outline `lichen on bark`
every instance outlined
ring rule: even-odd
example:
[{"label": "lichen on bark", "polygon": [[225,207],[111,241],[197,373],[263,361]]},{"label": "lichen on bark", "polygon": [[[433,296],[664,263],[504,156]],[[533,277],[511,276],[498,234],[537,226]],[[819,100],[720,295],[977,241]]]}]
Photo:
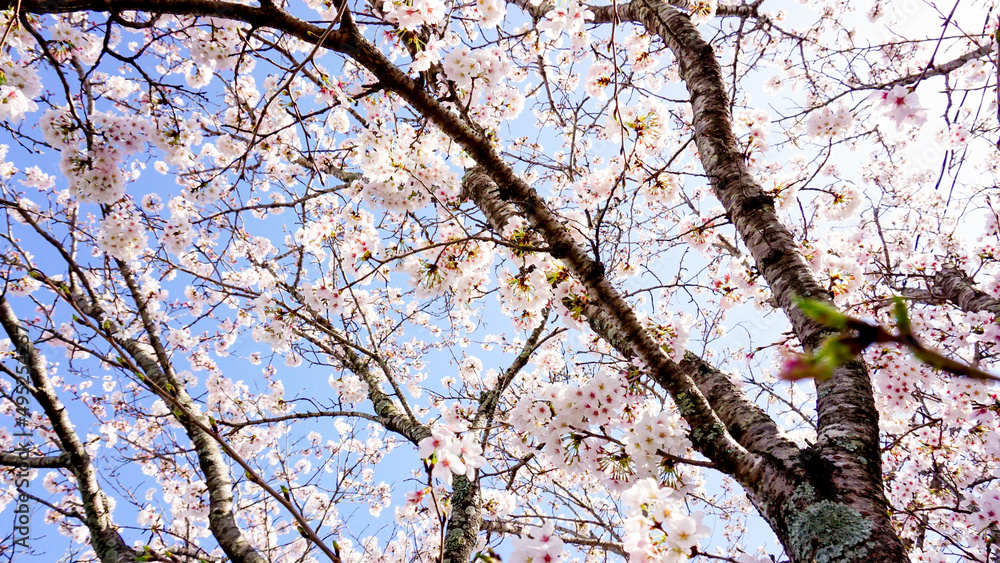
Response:
[{"label": "lichen on bark", "polygon": [[859,512],[845,504],[823,499],[794,514],[789,518],[788,529],[789,547],[795,560],[828,563],[840,561],[853,561],[865,556],[868,551],[865,543],[870,537],[874,524]]}]

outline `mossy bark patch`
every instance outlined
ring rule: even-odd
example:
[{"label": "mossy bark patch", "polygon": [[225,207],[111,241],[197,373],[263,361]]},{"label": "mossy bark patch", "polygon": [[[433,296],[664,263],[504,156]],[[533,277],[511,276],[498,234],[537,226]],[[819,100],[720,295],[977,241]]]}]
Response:
[{"label": "mossy bark patch", "polygon": [[790,546],[795,560],[823,563],[856,559],[865,555],[865,542],[870,536],[874,525],[859,512],[847,505],[828,500],[823,500],[806,508],[789,520],[788,533]]}]

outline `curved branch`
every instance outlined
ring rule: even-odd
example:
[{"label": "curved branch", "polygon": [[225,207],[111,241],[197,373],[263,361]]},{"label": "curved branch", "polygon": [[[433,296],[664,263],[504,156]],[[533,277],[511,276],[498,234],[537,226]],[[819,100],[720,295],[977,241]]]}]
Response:
[{"label": "curved branch", "polygon": [[[464,190],[479,205],[494,226],[509,219],[510,208],[505,202],[510,201],[552,248],[552,256],[561,260],[587,290],[589,301],[595,309],[592,313],[602,315],[608,321],[604,328],[612,340],[619,341],[628,357],[636,357],[646,364],[653,379],[670,393],[682,414],[692,428],[691,439],[696,448],[724,471],[744,482],[757,474],[759,460],[733,439],[689,376],[670,360],[641,324],[631,307],[605,276],[603,265],[592,258],[580,247],[538,194],[513,173],[488,146],[477,149],[496,158],[489,174],[483,169],[474,169],[465,175]],[[506,178],[509,183],[501,187],[496,177]]]},{"label": "curved branch", "polygon": [[881,89],[887,89],[897,85],[908,86],[913,85],[925,79],[948,74],[956,70],[971,61],[986,57],[992,53],[994,48],[992,44],[987,44],[971,51],[965,53],[947,62],[937,65],[928,66],[924,71],[902,77],[879,87]]},{"label": "curved branch", "polygon": [[[727,376],[691,352],[686,352],[684,359],[679,365],[680,369],[694,380],[699,389],[735,440],[751,452],[762,453],[780,459],[792,459],[798,456],[799,448],[781,434],[775,422],[761,408],[745,397]],[[512,203],[503,199],[497,185],[486,182],[481,185],[476,184],[477,171],[468,172],[463,180],[463,194],[472,199],[483,212],[494,233],[502,233],[508,222],[519,213]],[[615,328],[615,322],[607,313],[593,303],[586,303],[582,312],[592,330],[626,359],[634,358],[634,353],[627,337]]]}]

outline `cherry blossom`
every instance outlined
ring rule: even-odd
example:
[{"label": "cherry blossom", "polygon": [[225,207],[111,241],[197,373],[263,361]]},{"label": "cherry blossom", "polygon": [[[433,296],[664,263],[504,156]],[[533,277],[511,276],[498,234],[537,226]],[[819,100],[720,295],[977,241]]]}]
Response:
[{"label": "cherry blossom", "polygon": [[883,111],[885,115],[896,122],[898,129],[902,129],[904,125],[921,126],[926,120],[926,110],[919,106],[919,97],[917,93],[909,90],[905,86],[897,85],[890,90],[871,94],[872,99],[877,101],[877,107]]},{"label": "cherry blossom", "polygon": [[[884,1],[875,6],[820,0],[789,7],[779,2],[379,1],[77,2],[24,0],[2,14],[0,181],[0,373],[0,518],[31,504],[33,554],[45,560],[268,561],[687,561],[989,561],[997,552],[1000,403],[992,377],[1000,365],[1000,217],[995,6]],[[0,544],[3,555],[23,554],[16,534]]]}]

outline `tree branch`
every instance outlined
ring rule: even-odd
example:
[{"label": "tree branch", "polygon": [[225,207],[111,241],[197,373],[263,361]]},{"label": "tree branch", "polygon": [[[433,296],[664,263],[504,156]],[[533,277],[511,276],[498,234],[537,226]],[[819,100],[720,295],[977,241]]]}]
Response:
[{"label": "tree branch", "polygon": [[[746,398],[727,376],[691,352],[686,352],[684,359],[679,366],[680,370],[693,378],[699,389],[734,438],[750,452],[763,453],[779,459],[791,459],[797,457],[799,450],[795,444],[783,436],[774,422],[761,408]],[[519,213],[514,205],[503,198],[496,184],[476,180],[480,172],[474,170],[467,173],[463,181],[463,194],[472,199],[483,212],[494,233],[502,233],[508,222]],[[615,328],[616,324],[608,314],[595,304],[589,302],[584,305],[582,312],[592,330],[626,359],[634,358],[634,352],[626,335]]]},{"label": "tree branch", "polygon": [[977,288],[975,281],[959,268],[954,266],[945,266],[931,278],[927,282],[927,286],[925,290],[913,288],[903,288],[901,293],[904,297],[927,303],[933,303],[945,301],[966,312],[987,312],[1000,316],[1000,300]]},{"label": "tree branch", "polygon": [[51,468],[61,468],[65,469],[70,468],[70,457],[65,452],[57,456],[32,456],[22,457],[16,453],[0,453],[0,465],[5,466],[18,467],[22,467],[34,469]]},{"label": "tree branch", "polygon": [[[587,290],[589,302],[608,319],[607,329],[614,339],[621,339],[627,357],[634,356],[646,363],[650,376],[671,394],[681,413],[692,427],[691,438],[695,447],[724,470],[742,482],[756,475],[758,460],[733,439],[688,375],[682,372],[668,357],[642,326],[631,307],[605,276],[603,265],[592,258],[575,242],[570,234],[535,191],[525,184],[488,146],[474,146],[487,157],[495,157],[489,174],[483,169],[474,169],[467,173],[463,182],[465,191],[487,216],[500,215],[489,219],[493,226],[507,222],[509,210],[503,201],[510,201],[553,250],[551,254],[562,261]],[[501,188],[495,177],[505,178],[509,182]],[[467,139],[471,146],[475,139]]]},{"label": "tree branch", "polygon": [[[78,290],[61,292],[78,311],[97,322],[94,330],[118,346],[128,354],[150,382],[168,393],[190,416],[176,417],[193,443],[209,495],[209,528],[229,558],[240,563],[264,563],[264,559],[254,548],[236,523],[234,512],[234,496],[229,468],[215,439],[202,430],[210,424],[206,416],[186,391],[183,383],[176,376],[160,338],[158,329],[151,319],[145,302],[127,266],[119,262],[119,268],[134,299],[148,339],[148,344],[126,336],[117,322],[107,316],[102,306]],[[38,275],[56,291],[59,287],[38,271]]]},{"label": "tree branch", "polygon": [[[560,533],[559,537],[564,543],[574,545],[586,547],[596,547],[623,557],[628,557],[628,553],[624,549],[623,544],[616,542],[607,541],[596,538],[582,537],[571,533],[567,530],[556,528]],[[521,536],[525,531],[525,525],[511,522],[487,520],[482,523],[484,531],[504,534]]]}]

